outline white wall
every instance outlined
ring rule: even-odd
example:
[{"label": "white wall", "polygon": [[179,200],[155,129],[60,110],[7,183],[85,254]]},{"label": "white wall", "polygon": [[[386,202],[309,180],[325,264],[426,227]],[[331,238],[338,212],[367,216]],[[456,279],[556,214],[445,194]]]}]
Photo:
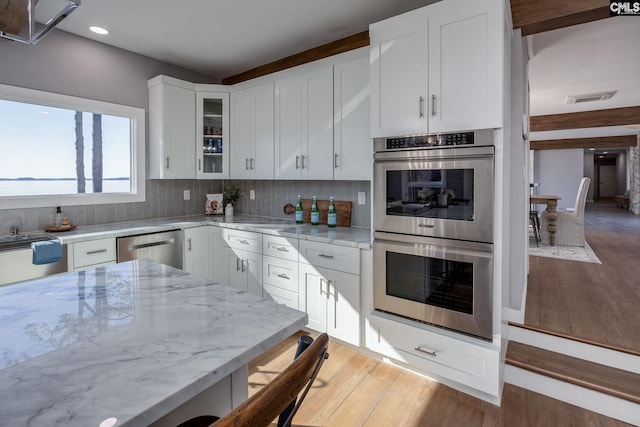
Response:
[{"label": "white wall", "polygon": [[[566,149],[564,150],[536,150],[534,153],[534,181],[539,183],[538,194],[543,195],[556,195],[561,198],[558,202],[558,209],[574,208],[579,185],[584,173],[584,154],[583,149]],[[538,206],[538,210],[544,210],[545,206]]]}]

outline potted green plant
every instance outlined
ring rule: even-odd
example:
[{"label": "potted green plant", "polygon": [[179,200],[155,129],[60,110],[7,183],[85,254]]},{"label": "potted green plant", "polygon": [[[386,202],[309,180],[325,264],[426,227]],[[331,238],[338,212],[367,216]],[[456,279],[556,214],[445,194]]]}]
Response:
[{"label": "potted green plant", "polygon": [[230,184],[231,183],[225,183],[223,191],[223,203],[225,207],[225,215],[229,216],[233,216],[234,204],[239,198],[241,194],[241,190],[237,187]]}]

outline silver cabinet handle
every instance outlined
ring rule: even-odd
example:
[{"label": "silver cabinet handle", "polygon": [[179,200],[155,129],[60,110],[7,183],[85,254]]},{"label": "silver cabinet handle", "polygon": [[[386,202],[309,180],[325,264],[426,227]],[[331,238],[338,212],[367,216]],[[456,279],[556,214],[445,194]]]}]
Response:
[{"label": "silver cabinet handle", "polygon": [[435,226],[430,224],[418,224],[418,227],[427,228],[435,228]]},{"label": "silver cabinet handle", "polygon": [[324,258],[329,259],[333,259],[334,257],[333,255],[329,255],[320,253],[319,255],[318,253],[318,256]]},{"label": "silver cabinet handle", "polygon": [[320,295],[324,294],[323,293],[323,283],[325,280],[321,278],[320,281]]},{"label": "silver cabinet handle", "polygon": [[285,247],[277,247],[276,249],[281,252],[287,252],[288,254],[289,250]]},{"label": "silver cabinet handle", "polygon": [[105,249],[101,249],[89,251],[86,252],[86,255],[93,255],[97,254],[106,253],[107,251],[106,247]]},{"label": "silver cabinet handle", "polygon": [[329,299],[330,297],[330,282],[332,281],[326,280],[325,279],[326,285],[326,298]]},{"label": "silver cabinet handle", "polygon": [[253,162],[254,164],[254,159],[252,158],[250,158],[250,170],[253,170],[254,169]]},{"label": "silver cabinet handle", "polygon": [[302,155],[301,158],[301,168],[304,169],[305,169],[305,156]]},{"label": "silver cabinet handle", "polygon": [[169,167],[169,157],[166,157],[166,168],[168,171]]},{"label": "silver cabinet handle", "polygon": [[240,267],[239,263],[241,260],[240,258],[236,258],[236,271],[240,271]]},{"label": "silver cabinet handle", "polygon": [[247,240],[243,239],[238,242],[245,245],[249,245],[250,244]]},{"label": "silver cabinet handle", "polygon": [[242,258],[240,263],[241,267],[241,272],[244,272],[245,270],[245,260],[243,259]]},{"label": "silver cabinet handle", "polygon": [[191,247],[192,241],[191,243],[191,239],[190,237],[187,241],[187,247],[188,251],[191,251],[192,249],[192,245]]},{"label": "silver cabinet handle", "polygon": [[437,112],[436,110],[437,104],[437,98],[435,94],[433,94],[432,97],[432,116],[436,116]]},{"label": "silver cabinet handle", "polygon": [[424,117],[424,99],[421,95],[419,98],[419,117],[422,118]]},{"label": "silver cabinet handle", "polygon": [[338,154],[336,153],[334,153],[334,168],[338,169]]},{"label": "silver cabinet handle", "polygon": [[249,158],[245,158],[245,170],[249,170],[248,162],[249,164]]},{"label": "silver cabinet handle", "polygon": [[420,346],[416,347],[415,346],[414,350],[427,354],[434,357],[437,357],[437,354],[435,350],[427,349]]},{"label": "silver cabinet handle", "polygon": [[202,160],[200,159],[198,159],[198,169],[199,171],[203,169],[201,169],[201,164]]},{"label": "silver cabinet handle", "polygon": [[299,159],[299,156],[296,156],[296,164],[295,162],[296,166],[296,169],[299,169],[299,161],[298,163]]},{"label": "silver cabinet handle", "polygon": [[289,278],[286,274],[282,273],[276,273],[276,276],[280,278],[290,280],[290,276]]}]

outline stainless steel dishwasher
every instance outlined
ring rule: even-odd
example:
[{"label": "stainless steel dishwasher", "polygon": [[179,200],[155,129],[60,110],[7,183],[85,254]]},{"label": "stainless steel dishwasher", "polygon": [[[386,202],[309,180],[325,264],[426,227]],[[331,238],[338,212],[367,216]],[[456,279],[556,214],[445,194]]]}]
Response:
[{"label": "stainless steel dishwasher", "polygon": [[183,268],[183,233],[179,230],[170,231],[117,238],[117,262],[122,262],[137,259],[147,259],[181,269]]}]

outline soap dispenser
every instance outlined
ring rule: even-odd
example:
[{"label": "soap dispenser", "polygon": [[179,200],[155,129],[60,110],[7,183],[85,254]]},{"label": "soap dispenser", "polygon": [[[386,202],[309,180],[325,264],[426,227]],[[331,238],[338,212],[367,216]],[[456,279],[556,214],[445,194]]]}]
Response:
[{"label": "soap dispenser", "polygon": [[61,208],[59,205],[57,208],[56,206],[55,222],[55,226],[57,227],[61,227],[62,223],[62,215]]}]

